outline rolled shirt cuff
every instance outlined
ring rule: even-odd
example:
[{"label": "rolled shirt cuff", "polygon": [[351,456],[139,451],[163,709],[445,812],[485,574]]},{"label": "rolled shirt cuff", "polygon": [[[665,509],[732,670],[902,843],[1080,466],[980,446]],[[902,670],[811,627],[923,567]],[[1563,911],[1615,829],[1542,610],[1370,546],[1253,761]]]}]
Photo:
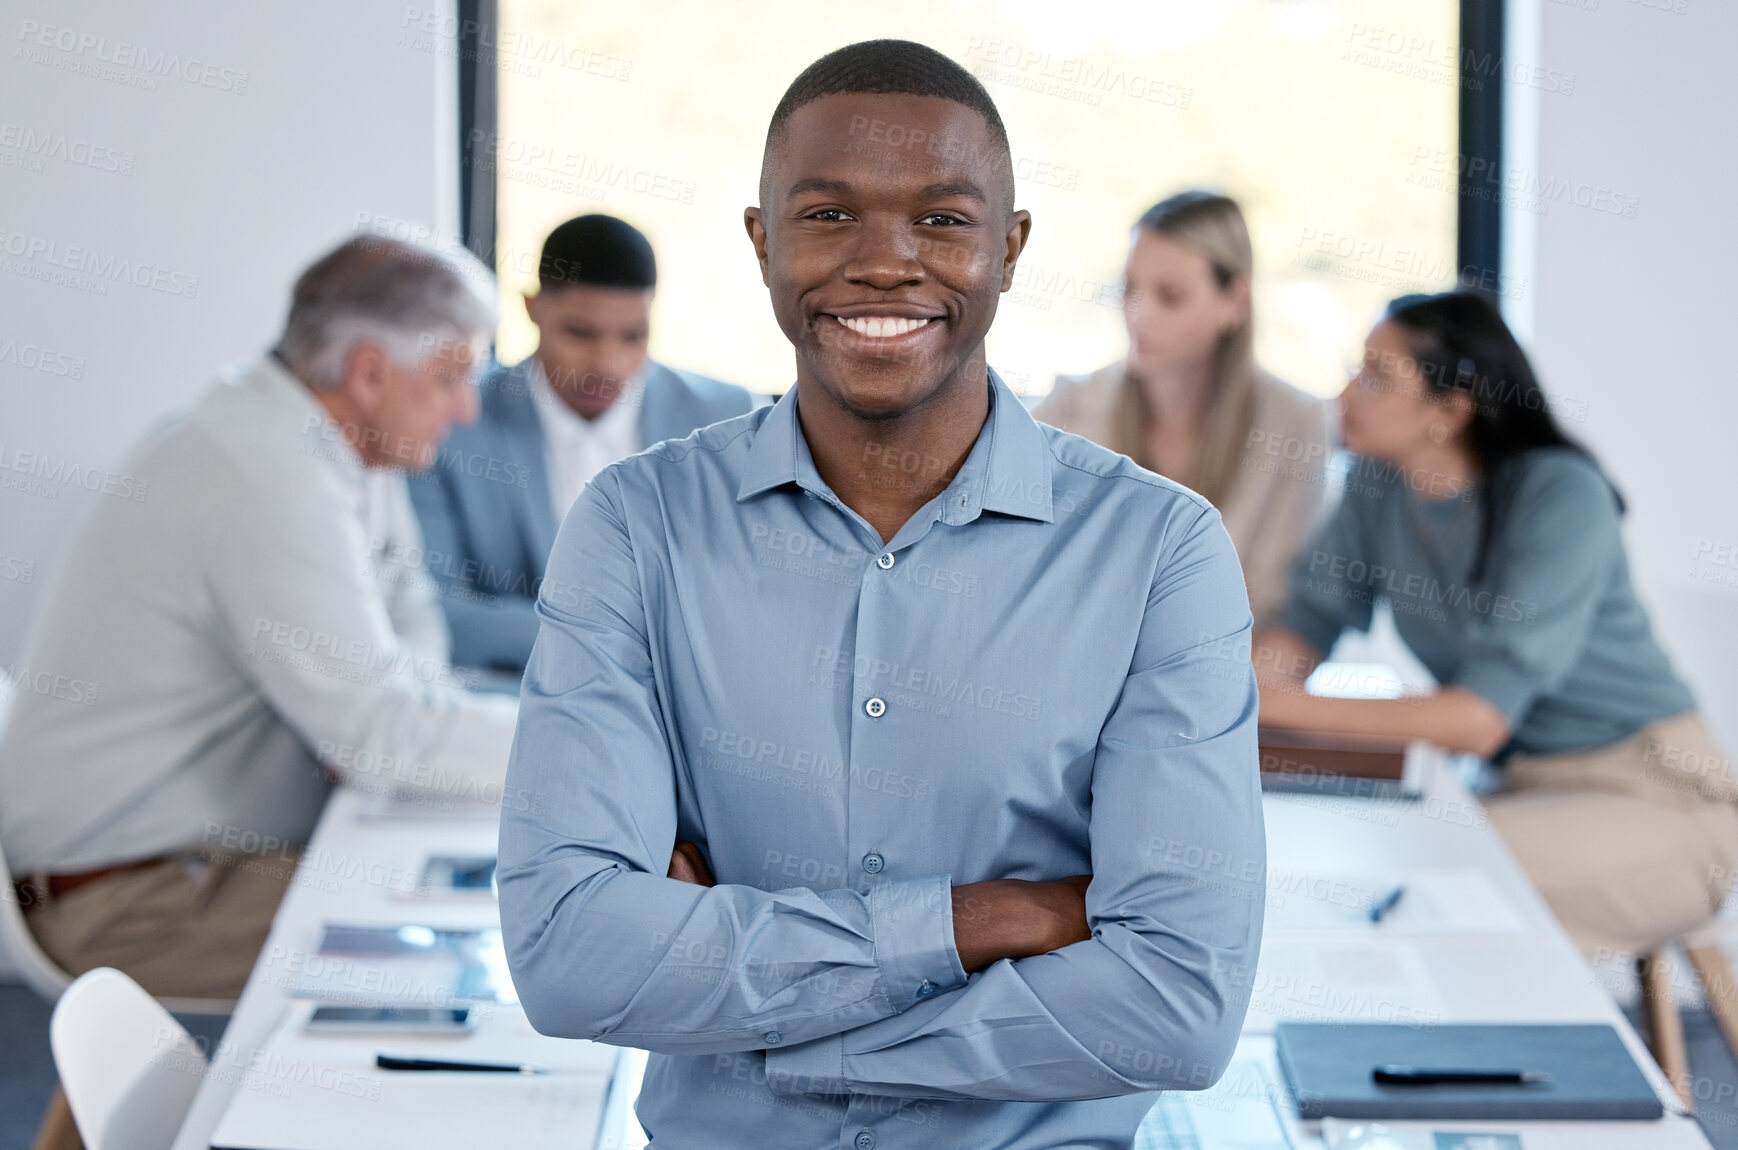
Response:
[{"label": "rolled shirt cuff", "polygon": [[[870,890],[868,902],[876,953],[880,992],[897,1014],[945,990],[961,987],[968,981],[954,942],[950,876],[929,876],[923,878],[884,883]],[[844,1069],[844,1034],[840,1033],[805,1043],[766,1047],[766,1074],[769,1088],[776,1094],[842,1095],[850,1092]]]},{"label": "rolled shirt cuff", "polygon": [[1539,686],[1526,672],[1509,664],[1489,659],[1472,661],[1463,666],[1450,685],[1472,692],[1488,702],[1503,714],[1513,728],[1519,728],[1521,718],[1538,694]]},{"label": "rolled shirt cuff", "polygon": [[938,992],[964,984],[968,978],[959,960],[954,939],[950,875],[926,877],[880,884],[872,889],[868,898],[881,991],[896,1012],[901,1012]]},{"label": "rolled shirt cuff", "polygon": [[1331,651],[1342,630],[1340,623],[1327,619],[1303,605],[1294,598],[1284,603],[1271,617],[1271,625],[1299,637],[1325,659]]}]

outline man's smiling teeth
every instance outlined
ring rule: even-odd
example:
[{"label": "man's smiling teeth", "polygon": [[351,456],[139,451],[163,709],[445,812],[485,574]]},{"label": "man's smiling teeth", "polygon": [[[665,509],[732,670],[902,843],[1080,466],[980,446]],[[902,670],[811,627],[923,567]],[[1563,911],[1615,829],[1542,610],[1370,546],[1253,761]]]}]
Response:
[{"label": "man's smiling teeth", "polygon": [[851,330],[865,336],[881,338],[900,336],[916,330],[930,323],[931,319],[917,319],[891,316],[885,317],[877,316],[850,318],[836,316],[839,322]]}]

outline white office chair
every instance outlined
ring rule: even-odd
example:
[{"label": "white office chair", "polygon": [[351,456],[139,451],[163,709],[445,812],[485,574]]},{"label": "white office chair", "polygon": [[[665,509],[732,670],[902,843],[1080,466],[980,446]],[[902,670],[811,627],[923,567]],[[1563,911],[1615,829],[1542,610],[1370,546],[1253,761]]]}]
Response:
[{"label": "white office chair", "polygon": [[[48,1002],[54,1002],[71,981],[71,976],[61,969],[44,954],[25,925],[21,907],[17,904],[13,883],[15,877],[7,864],[4,850],[0,847],[0,952],[15,966],[22,981]],[[14,689],[6,673],[0,669],[0,736],[4,733],[13,698]]]},{"label": "white office chair", "polygon": [[206,1070],[205,1059],[186,1030],[155,1000],[121,971],[99,967],[77,978],[62,994],[52,1015],[50,1038],[56,1067],[86,1150],[167,1150],[182,1124]]},{"label": "white office chair", "polygon": [[6,862],[4,850],[0,847],[0,950],[15,968],[22,981],[48,1002],[55,1002],[71,981],[71,976],[56,965],[40,948],[26,925],[14,891],[13,876]]}]

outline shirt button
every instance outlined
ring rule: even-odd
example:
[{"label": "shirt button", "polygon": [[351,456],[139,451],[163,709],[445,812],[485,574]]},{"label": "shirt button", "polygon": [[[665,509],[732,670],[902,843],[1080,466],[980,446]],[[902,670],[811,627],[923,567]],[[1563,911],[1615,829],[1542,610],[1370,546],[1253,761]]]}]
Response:
[{"label": "shirt button", "polygon": [[861,863],[863,871],[873,874],[878,873],[884,869],[884,857],[877,852],[873,851],[864,856]]},{"label": "shirt button", "polygon": [[891,569],[895,564],[895,557],[890,553],[883,553],[876,560],[878,566],[883,570]]},{"label": "shirt button", "polygon": [[932,982],[926,979],[922,981],[916,993],[918,998],[923,998],[927,997],[933,993],[935,988]]},{"label": "shirt button", "polygon": [[763,1039],[769,1046],[778,1045],[782,1040],[782,1035],[776,1030],[770,1030],[763,1035]]},{"label": "shirt button", "polygon": [[872,697],[865,702],[865,712],[872,718],[879,718],[886,712],[886,703],[880,697]]},{"label": "shirt button", "polygon": [[854,1141],[855,1150],[873,1150],[875,1143],[874,1135],[869,1130],[863,1130],[858,1133]]}]

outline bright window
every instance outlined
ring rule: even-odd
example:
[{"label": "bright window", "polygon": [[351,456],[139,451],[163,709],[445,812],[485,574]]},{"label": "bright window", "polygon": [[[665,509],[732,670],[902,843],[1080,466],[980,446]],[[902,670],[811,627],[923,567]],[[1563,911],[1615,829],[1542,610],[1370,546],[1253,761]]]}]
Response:
[{"label": "bright window", "polygon": [[511,363],[536,343],[518,296],[535,288],[540,241],[561,220],[593,210],[622,216],[651,236],[661,266],[652,342],[656,358],[772,393],[793,380],[792,351],[774,322],[741,220],[754,200],[767,119],[787,84],[814,59],[843,44],[882,36],[921,40],[962,63],[982,79],[1001,110],[1015,151],[1018,202],[1035,221],[1016,289],[1005,296],[989,341],[990,361],[1019,391],[1046,392],[1056,372],[1086,372],[1120,357],[1126,343],[1117,296],[1130,225],[1149,204],[1185,186],[1224,189],[1242,202],[1255,240],[1258,354],[1264,366],[1309,391],[1333,395],[1382,302],[1403,291],[1444,289],[1455,282],[1456,2],[1443,0],[1126,0],[1104,3],[885,0],[858,6],[759,0],[751,4],[500,0],[497,252],[504,306],[498,353]]}]

